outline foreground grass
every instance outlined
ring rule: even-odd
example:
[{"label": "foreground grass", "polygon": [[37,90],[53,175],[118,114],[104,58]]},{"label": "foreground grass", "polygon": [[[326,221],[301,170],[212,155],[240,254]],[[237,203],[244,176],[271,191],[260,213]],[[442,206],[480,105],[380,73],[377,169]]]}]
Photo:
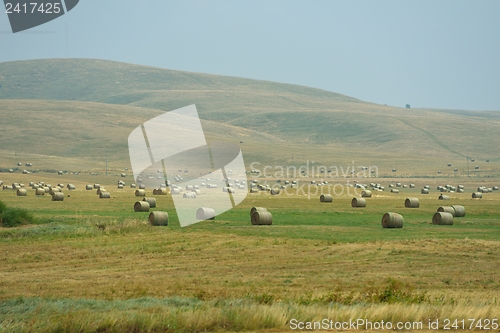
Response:
[{"label": "foreground grass", "polygon": [[[427,328],[429,320],[449,318],[467,321],[470,318],[494,318],[499,312],[500,306],[492,306],[474,307],[466,305],[460,307],[452,306],[389,304],[378,305],[368,304],[360,304],[348,307],[333,303],[325,305],[303,305],[291,303],[260,304],[249,299],[201,301],[195,299],[174,297],[161,299],[152,298],[106,301],[89,300],[22,298],[0,303],[0,329],[5,332],[201,332],[224,331],[289,331],[291,319],[313,322],[320,322],[326,318],[335,322],[346,322],[360,318],[369,318],[373,322],[407,322]],[[359,330],[367,327],[360,326]]]}]

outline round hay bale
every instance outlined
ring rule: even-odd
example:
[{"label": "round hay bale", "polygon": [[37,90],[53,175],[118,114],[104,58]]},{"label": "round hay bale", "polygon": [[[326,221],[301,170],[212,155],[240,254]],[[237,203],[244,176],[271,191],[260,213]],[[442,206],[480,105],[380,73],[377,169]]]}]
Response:
[{"label": "round hay bale", "polygon": [[77,187],[73,184],[67,184],[67,189],[70,190],[75,190],[76,188]]},{"label": "round hay bale", "polygon": [[154,211],[149,214],[149,222],[154,226],[168,226],[168,221],[169,217],[167,212],[158,211]]},{"label": "round hay bale", "polygon": [[270,212],[266,211],[255,211],[251,216],[251,221],[252,225],[272,225],[272,215]]},{"label": "round hay bale", "polygon": [[320,202],[333,202],[333,196],[330,194],[322,194],[320,197]]},{"label": "round hay bale", "polygon": [[250,193],[256,193],[259,191],[255,188],[250,188]]},{"label": "round hay bale", "polygon": [[86,190],[92,190],[93,188],[93,186],[91,185],[86,185]]},{"label": "round hay bale", "polygon": [[465,217],[466,213],[465,211],[465,207],[460,205],[454,205],[450,207],[453,207],[454,211],[454,217]]},{"label": "round hay bale", "polygon": [[171,188],[170,192],[171,192],[172,195],[179,195],[181,193],[180,190],[181,189],[175,188]]},{"label": "round hay bale", "polygon": [[453,225],[453,216],[451,213],[447,212],[436,212],[433,217],[432,219],[432,223],[438,225]]},{"label": "round hay bale", "polygon": [[145,201],[137,201],[134,205],[134,211],[137,212],[149,212],[150,207],[149,202]]},{"label": "round hay bale", "polygon": [[453,217],[455,213],[455,209],[451,206],[440,206],[437,211],[438,212],[446,212],[452,214]]},{"label": "round hay bale", "polygon": [[197,199],[196,198],[196,193],[192,192],[187,192],[183,194],[183,198]]},{"label": "round hay bale", "polygon": [[100,188],[100,184],[94,184],[93,187],[95,189],[99,189]]},{"label": "round hay bale", "polygon": [[135,192],[135,196],[138,197],[142,196],[143,198],[146,194],[146,191],[143,189],[137,189]]},{"label": "round hay bale", "polygon": [[156,198],[150,197],[144,197],[143,200],[144,201],[148,202],[151,209],[152,208],[156,208],[157,204]]},{"label": "round hay bale", "polygon": [[415,184],[412,183],[408,186],[412,189],[415,188]]},{"label": "round hay bale", "polygon": [[108,192],[101,192],[99,196],[100,199],[107,198],[111,198],[110,193]]},{"label": "round hay bale", "polygon": [[420,203],[418,198],[406,198],[405,203],[405,207],[408,208],[418,208],[420,207]]},{"label": "round hay bale", "polygon": [[52,201],[63,201],[64,199],[64,194],[61,192],[54,192],[52,195]]},{"label": "round hay bale", "polygon": [[401,228],[403,227],[404,219],[402,215],[396,213],[390,212],[388,212],[383,215],[381,223],[383,228]]},{"label": "round hay bale", "polygon": [[130,184],[130,188],[136,188],[136,184]]},{"label": "round hay bale", "polygon": [[369,190],[363,190],[361,194],[362,197],[364,198],[368,198],[372,197],[372,192]]},{"label": "round hay bale", "polygon": [[421,194],[429,194],[430,192],[431,191],[427,188],[423,188],[422,190],[421,188]]},{"label": "round hay bale", "polygon": [[49,194],[52,195],[55,193],[60,192],[61,192],[61,188],[57,187],[53,187],[55,188],[51,188],[49,191]]},{"label": "round hay bale", "polygon": [[441,200],[450,200],[450,197],[445,195],[443,195],[441,194],[438,199]]},{"label": "round hay bale", "polygon": [[472,198],[474,199],[478,199],[482,198],[482,193],[478,192],[474,192],[473,194],[472,192]]},{"label": "round hay bale", "polygon": [[201,191],[198,189],[194,189],[193,192],[194,193],[197,195],[201,195]]},{"label": "round hay bale", "polygon": [[493,186],[492,189],[494,191],[498,191],[499,189],[499,187],[497,186]]},{"label": "round hay bale", "polygon": [[142,190],[146,189],[146,186],[144,184],[140,184],[139,187],[139,189],[144,189]]},{"label": "round hay bale", "polygon": [[45,192],[44,188],[38,188],[35,190],[35,194],[38,196],[42,196],[45,195],[46,192]]},{"label": "round hay bale", "polygon": [[203,207],[202,207],[198,209],[196,213],[196,219],[199,220],[214,220],[215,218],[215,210],[211,208]]},{"label": "round hay bale", "polygon": [[108,192],[107,191],[104,187],[99,187],[101,188],[97,189],[96,194],[99,195],[104,192]]},{"label": "round hay bale", "polygon": [[23,188],[19,189],[17,191],[17,196],[27,196],[27,190]]},{"label": "round hay bale", "polygon": [[45,193],[49,193],[51,189],[51,187],[49,187],[45,186],[44,188],[43,186],[43,191],[44,189]]},{"label": "round hay bale", "polygon": [[250,211],[250,217],[255,211],[256,213],[256,211],[267,212],[267,209],[263,207],[252,207]]},{"label": "round hay bale", "polygon": [[362,198],[355,198],[357,197],[353,198],[351,202],[351,206],[355,208],[359,208],[366,207],[366,199]]},{"label": "round hay bale", "polygon": [[271,189],[270,192],[271,195],[279,195],[280,193],[280,189]]},{"label": "round hay bale", "polygon": [[391,193],[399,193],[399,190],[394,188],[392,188],[391,191]]},{"label": "round hay bale", "polygon": [[123,184],[120,184],[116,187],[119,189],[123,189],[124,188]]}]

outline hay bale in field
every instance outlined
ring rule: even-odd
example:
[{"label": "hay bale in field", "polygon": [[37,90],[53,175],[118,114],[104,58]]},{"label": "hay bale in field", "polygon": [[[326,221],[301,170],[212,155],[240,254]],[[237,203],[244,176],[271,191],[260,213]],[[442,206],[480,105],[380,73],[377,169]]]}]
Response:
[{"label": "hay bale in field", "polygon": [[143,200],[144,201],[149,203],[150,208],[156,208],[157,204],[156,198],[150,197],[144,197]]},{"label": "hay bale in field", "polygon": [[192,191],[194,189],[193,185],[186,185],[185,188],[186,191]]},{"label": "hay bale in field", "polygon": [[108,192],[107,191],[104,187],[99,187],[101,188],[97,189],[96,194],[99,195],[104,192]]},{"label": "hay bale in field", "polygon": [[256,193],[259,191],[255,188],[250,188],[250,193]]},{"label": "hay bale in field", "polygon": [[49,192],[50,195],[53,195],[54,193],[61,192],[61,188],[57,187],[54,187],[50,189]]},{"label": "hay bale in field", "polygon": [[359,208],[366,207],[366,199],[362,198],[355,198],[357,197],[353,198],[351,202],[351,206],[355,208]]},{"label": "hay bale in field", "polygon": [[67,186],[66,186],[68,190],[75,190],[76,188],[77,187],[73,184],[67,184]]},{"label": "hay bale in field", "polygon": [[415,184],[412,183],[408,186],[413,189],[414,187],[415,189]]},{"label": "hay bale in field", "polygon": [[465,217],[466,213],[465,211],[465,207],[460,205],[453,205],[450,207],[453,207],[454,211],[454,217]]},{"label": "hay bale in field", "polygon": [[430,192],[431,191],[427,188],[423,188],[422,190],[421,188],[421,194],[429,194]]},{"label": "hay bale in field", "polygon": [[16,196],[27,196],[27,190],[23,188],[19,189],[18,189],[16,194],[18,195]]},{"label": "hay bale in field", "polygon": [[462,188],[458,188],[457,191],[457,193],[464,193],[464,189]]},{"label": "hay bale in field", "polygon": [[251,221],[252,225],[272,225],[272,215],[270,212],[266,211],[255,211],[251,216]]},{"label": "hay bale in field", "polygon": [[52,201],[63,201],[64,199],[64,194],[61,192],[54,192],[52,195]]},{"label": "hay bale in field", "polygon": [[403,216],[397,213],[389,212],[388,212],[383,215],[381,223],[383,228],[402,228],[404,223],[404,219]]},{"label": "hay bale in field", "polygon": [[440,212],[446,212],[452,214],[453,217],[455,214],[455,209],[451,206],[440,206],[437,211]]},{"label": "hay bale in field", "polygon": [[499,187],[497,186],[493,186],[492,189],[494,191],[498,191],[499,189]]},{"label": "hay bale in field", "polygon": [[432,220],[432,224],[441,225],[453,225],[453,216],[451,213],[447,212],[436,212],[433,217]]},{"label": "hay bale in field", "polygon": [[440,200],[450,200],[450,197],[445,195],[442,195],[442,194],[437,198]]},{"label": "hay bale in field", "polygon": [[92,190],[93,188],[93,186],[91,185],[86,185],[85,189],[86,187],[86,190]]},{"label": "hay bale in field", "polygon": [[116,187],[119,189],[123,189],[124,188],[123,184],[120,184]]},{"label": "hay bale in field", "polygon": [[138,197],[142,196],[143,198],[146,194],[146,191],[143,189],[137,189],[135,192],[135,196]]},{"label": "hay bale in field", "polygon": [[164,187],[160,187],[160,188],[156,190],[156,195],[167,195],[167,189]]},{"label": "hay bale in field", "polygon": [[482,193],[478,192],[474,192],[473,194],[472,192],[472,198],[474,199],[478,199],[482,198]]},{"label": "hay bale in field", "polygon": [[41,196],[45,195],[46,192],[45,192],[44,188],[39,188],[41,187],[37,188],[35,191],[35,193],[37,196]]},{"label": "hay bale in field", "polygon": [[167,212],[158,211],[154,211],[149,214],[149,222],[154,226],[168,226],[168,221],[169,217]]},{"label": "hay bale in field", "polygon": [[194,193],[197,195],[201,195],[201,191],[198,189],[194,189],[193,192]]},{"label": "hay bale in field", "polygon": [[111,198],[110,193],[108,192],[101,192],[99,195],[100,200],[101,199],[106,198]]},{"label": "hay bale in field", "polygon": [[192,192],[187,192],[183,194],[183,198],[197,199],[196,198],[196,193]]},{"label": "hay bale in field", "polygon": [[280,193],[280,189],[271,189],[270,192],[271,195],[279,195]]},{"label": "hay bale in field", "polygon": [[150,208],[149,202],[145,201],[137,201],[134,205],[134,211],[137,212],[148,212]]},{"label": "hay bale in field", "polygon": [[97,184],[97,183],[93,185],[94,190],[95,189],[99,189],[100,188],[100,184]]},{"label": "hay bale in field", "polygon": [[45,193],[49,193],[51,189],[52,188],[47,187],[43,187],[43,191],[44,189]]},{"label": "hay bale in field", "polygon": [[408,208],[418,208],[420,207],[420,203],[418,198],[406,198],[405,203],[405,207]]},{"label": "hay bale in field", "polygon": [[173,195],[179,195],[181,193],[179,188],[171,188],[170,193]]},{"label": "hay bale in field", "polygon": [[361,194],[362,197],[364,198],[368,198],[372,197],[372,192],[369,190],[363,190]]},{"label": "hay bale in field", "polygon": [[130,184],[130,188],[136,188],[136,184]]},{"label": "hay bale in field", "polygon": [[333,202],[333,196],[330,194],[322,194],[320,197],[320,202]]},{"label": "hay bale in field", "polygon": [[206,207],[202,207],[198,209],[196,213],[196,219],[199,220],[214,220],[215,218],[215,210],[211,208]]},{"label": "hay bale in field", "polygon": [[144,184],[140,184],[139,187],[139,189],[144,189],[142,190],[146,189],[146,186]]},{"label": "hay bale in field", "polygon": [[399,190],[394,188],[392,188],[391,191],[391,193],[399,193]]},{"label": "hay bale in field", "polygon": [[264,207],[252,207],[250,211],[250,217],[254,212],[258,211],[265,212],[267,212],[267,209]]}]

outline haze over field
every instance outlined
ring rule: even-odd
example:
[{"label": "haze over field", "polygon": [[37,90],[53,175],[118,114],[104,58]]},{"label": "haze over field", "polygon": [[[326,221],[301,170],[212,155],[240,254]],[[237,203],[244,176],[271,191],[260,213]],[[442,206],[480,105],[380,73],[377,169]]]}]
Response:
[{"label": "haze over field", "polygon": [[[390,174],[393,167],[402,167],[402,174],[434,174],[440,169],[453,175],[455,166],[460,168],[460,174],[464,173],[467,153],[482,163],[480,172],[498,173],[500,160],[496,140],[500,126],[500,112],[471,112],[455,110],[411,109],[379,105],[332,92],[300,86],[239,78],[170,70],[100,60],[80,59],[54,59],[0,63],[0,111],[3,122],[0,137],[3,154],[16,160],[15,154],[49,156],[78,159],[80,165],[102,165],[104,153],[109,152],[111,164],[118,168],[128,164],[127,137],[131,130],[141,123],[167,111],[195,103],[209,141],[229,141],[241,144],[248,166],[254,160],[262,163],[301,164],[311,161],[326,165],[361,163],[381,166],[381,174]],[[453,168],[447,168],[447,163],[453,163]]]}]

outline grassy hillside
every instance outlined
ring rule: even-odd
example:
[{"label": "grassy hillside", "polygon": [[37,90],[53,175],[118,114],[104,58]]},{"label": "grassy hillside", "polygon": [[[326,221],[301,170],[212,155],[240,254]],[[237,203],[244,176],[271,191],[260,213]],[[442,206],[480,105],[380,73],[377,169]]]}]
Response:
[{"label": "grassy hillside", "polygon": [[500,157],[496,140],[500,126],[500,112],[478,112],[447,110],[431,110],[395,108],[369,103],[331,92],[293,85],[246,79],[177,71],[98,60],[80,59],[53,59],[0,63],[0,114],[2,121],[0,132],[2,156],[5,162],[0,167],[6,167],[16,161],[20,154],[24,157],[39,155],[41,160],[49,156],[57,157],[72,165],[71,157],[87,167],[102,167],[106,150],[110,156],[110,163],[117,168],[128,167],[127,137],[131,130],[143,122],[166,111],[196,103],[208,140],[240,142],[248,165],[252,162],[300,165],[312,160],[325,165],[367,164],[381,166],[382,174],[391,175],[392,168],[396,168],[404,175],[419,174],[436,175],[439,169],[446,175],[464,174],[467,168],[465,156],[470,154],[480,165],[478,175],[500,175]]}]

